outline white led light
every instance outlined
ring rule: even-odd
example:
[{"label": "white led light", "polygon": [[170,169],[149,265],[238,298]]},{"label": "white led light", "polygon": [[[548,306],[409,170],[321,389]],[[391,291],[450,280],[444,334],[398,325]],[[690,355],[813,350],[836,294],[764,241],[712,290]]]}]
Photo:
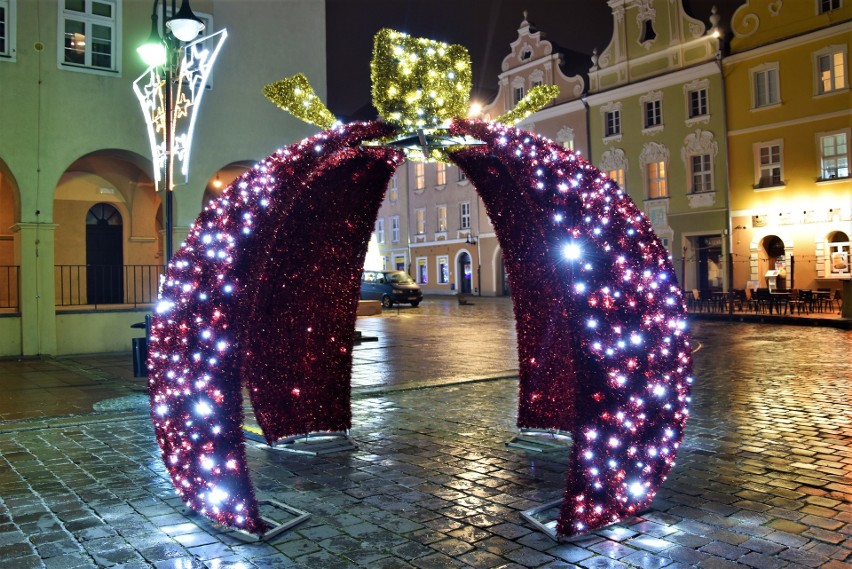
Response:
[{"label": "white led light", "polygon": [[582,251],[579,245],[575,243],[570,243],[565,246],[563,250],[563,254],[567,260],[575,260],[581,257]]}]

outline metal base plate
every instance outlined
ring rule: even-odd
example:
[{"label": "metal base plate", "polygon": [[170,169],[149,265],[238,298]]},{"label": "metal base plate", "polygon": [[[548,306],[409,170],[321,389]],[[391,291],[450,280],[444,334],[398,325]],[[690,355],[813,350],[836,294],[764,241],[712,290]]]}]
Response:
[{"label": "metal base plate", "polygon": [[531,524],[537,528],[553,540],[558,542],[564,539],[556,533],[557,520],[559,516],[562,500],[560,499],[529,510],[523,511],[520,515]]},{"label": "metal base plate", "polygon": [[263,534],[253,534],[242,530],[231,528],[222,528],[226,533],[242,541],[249,543],[254,543],[268,540],[302,523],[310,518],[311,514],[275,500],[258,500],[261,512],[261,518],[270,527]]},{"label": "metal base plate", "polygon": [[547,452],[570,449],[572,442],[570,434],[563,431],[554,430],[532,429],[520,429],[517,435],[516,435],[506,443],[506,447],[517,448],[532,452]]},{"label": "metal base plate", "polygon": [[346,432],[317,432],[283,438],[276,441],[271,445],[267,445],[265,438],[259,429],[243,425],[245,439],[257,442],[262,446],[271,449],[307,455],[316,456],[356,450],[357,446],[353,443]]}]

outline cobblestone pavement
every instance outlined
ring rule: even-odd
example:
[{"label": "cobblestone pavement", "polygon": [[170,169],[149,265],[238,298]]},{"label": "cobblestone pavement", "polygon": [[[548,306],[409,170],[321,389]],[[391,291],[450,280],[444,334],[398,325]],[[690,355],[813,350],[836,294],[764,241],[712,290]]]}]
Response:
[{"label": "cobblestone pavement", "polygon": [[[514,378],[483,379],[480,374],[503,369],[505,361],[477,363],[475,381],[451,383],[443,372],[421,363],[419,376],[391,386],[365,377],[362,388],[354,390],[352,439],[357,449],[318,457],[295,454],[248,442],[249,465],[260,497],[274,498],[311,513],[309,520],[263,544],[246,544],[185,510],[175,497],[159,456],[142,394],[133,394],[131,382],[116,377],[110,388],[123,396],[99,404],[95,412],[0,421],[0,564],[1,568],[146,567],[299,567],[313,569],[368,568],[683,567],[852,567],[852,401],[849,377],[851,334],[842,330],[708,322],[694,323],[696,382],[690,420],[676,466],[647,512],[606,529],[563,542],[553,541],[521,519],[519,512],[558,499],[564,483],[565,450],[534,453],[505,446],[514,433],[517,382]],[[41,361],[44,377],[76,368],[78,376],[111,383],[93,367],[98,358],[76,361]],[[420,327],[415,314],[405,314],[410,323],[393,330],[401,336],[393,344],[409,350],[409,360],[420,357],[406,331]],[[26,362],[6,362],[0,368],[7,374]],[[421,387],[432,376],[437,385]],[[105,368],[116,360],[103,358]]]}]

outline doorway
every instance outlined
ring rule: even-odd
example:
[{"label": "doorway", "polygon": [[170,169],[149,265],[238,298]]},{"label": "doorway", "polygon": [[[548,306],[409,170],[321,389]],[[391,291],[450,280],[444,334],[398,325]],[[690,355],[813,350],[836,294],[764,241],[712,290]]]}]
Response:
[{"label": "doorway", "polygon": [[458,258],[458,270],[457,274],[460,281],[459,288],[461,294],[471,294],[473,289],[472,284],[472,264],[470,255],[466,252],[462,252]]},{"label": "doorway", "polygon": [[106,203],[98,203],[89,210],[86,217],[86,283],[88,304],[123,304],[123,227],[121,215],[116,208]]}]

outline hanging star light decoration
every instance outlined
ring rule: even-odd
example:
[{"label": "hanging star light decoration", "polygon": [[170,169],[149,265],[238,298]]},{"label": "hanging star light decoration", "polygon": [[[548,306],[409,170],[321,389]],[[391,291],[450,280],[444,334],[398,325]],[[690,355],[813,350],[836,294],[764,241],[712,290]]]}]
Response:
[{"label": "hanging star light decoration", "polygon": [[[525,108],[505,115],[506,124],[463,119],[470,79],[460,50],[386,30],[379,33],[373,67],[375,103],[384,120],[337,126],[276,152],[236,181],[202,212],[168,269],[153,320],[149,363],[152,418],[164,459],[177,492],[191,508],[224,525],[252,532],[264,531],[243,450],[241,388],[245,381],[259,425],[268,441],[310,432],[339,431],[351,428],[350,384],[355,320],[364,254],[390,177],[405,158],[450,160],[471,179],[495,226],[509,275],[518,333],[519,373],[518,427],[571,431],[573,443],[557,531],[564,536],[586,532],[634,515],[647,508],[674,463],[688,415],[692,363],[684,300],[668,255],[645,216],[617,185],[579,156],[542,137],[510,126],[546,97],[539,91]],[[304,118],[327,127],[333,122],[305,81],[295,79],[270,87],[266,94]]]}]

